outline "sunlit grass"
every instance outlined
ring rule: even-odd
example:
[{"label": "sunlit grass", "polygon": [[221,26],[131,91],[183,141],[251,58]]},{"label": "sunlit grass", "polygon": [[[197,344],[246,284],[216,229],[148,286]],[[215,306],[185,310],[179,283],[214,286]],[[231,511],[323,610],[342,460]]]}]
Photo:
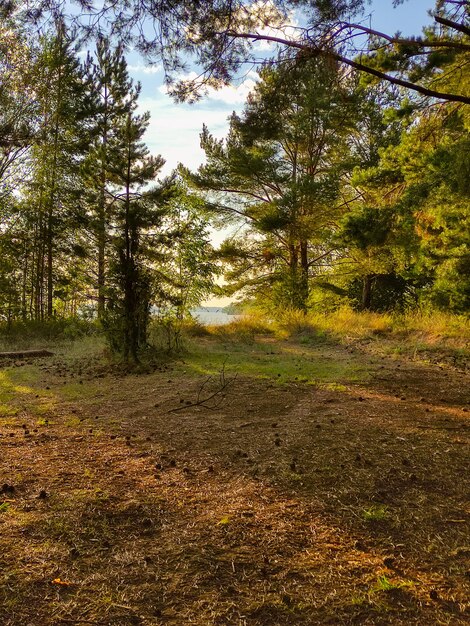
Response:
[{"label": "sunlit grass", "polygon": [[373,505],[367,509],[363,510],[362,515],[363,519],[369,522],[373,522],[382,521],[388,518],[389,514],[387,505]]},{"label": "sunlit grass", "polygon": [[17,375],[17,371],[8,370],[0,371],[0,403],[8,403],[19,394],[22,395],[36,393],[35,390],[28,386],[22,384],[22,378],[25,379],[21,375]]},{"label": "sunlit grass", "polygon": [[226,341],[253,341],[256,335],[274,335],[276,328],[274,322],[261,312],[254,310],[242,316],[238,317],[229,323],[222,325],[209,325],[207,328],[210,333]]},{"label": "sunlit grass", "polygon": [[276,316],[276,326],[277,334],[281,336],[290,336],[309,335],[313,338],[324,339],[328,337],[339,338],[346,337],[359,338],[371,335],[385,334],[391,331],[393,327],[393,320],[390,315],[370,312],[357,312],[347,307],[343,307],[327,314],[316,312],[310,312],[305,314],[300,311],[288,310]]},{"label": "sunlit grass", "polygon": [[470,322],[469,318],[443,312],[429,313],[412,312],[407,314],[395,315],[385,313],[363,312],[355,311],[348,307],[342,307],[335,311],[327,313],[286,310],[271,317],[258,311],[253,311],[224,326],[207,326],[209,334],[232,346],[239,344],[254,344],[261,337],[272,337],[277,340],[291,340],[302,346],[319,346],[331,343],[349,344],[366,341],[380,346],[380,353],[391,353],[406,354],[416,357],[420,355],[426,360],[425,352],[442,350],[451,351],[453,357],[460,360],[467,358],[470,335]]},{"label": "sunlit grass", "polygon": [[83,401],[87,399],[95,397],[97,390],[97,383],[88,381],[80,383],[78,382],[72,382],[64,384],[58,391],[58,393],[62,399],[71,401],[78,400]]},{"label": "sunlit grass", "polygon": [[418,312],[414,312],[398,317],[394,321],[394,330],[412,333],[420,333],[430,338],[443,338],[470,339],[470,317],[461,315],[454,315],[443,312],[424,313]]},{"label": "sunlit grass", "polygon": [[227,343],[217,336],[217,340],[207,340],[194,344],[185,358],[185,370],[204,375],[214,375],[224,369],[226,373],[236,373],[281,383],[296,381],[311,384],[346,382],[362,380],[367,376],[366,368],[351,361],[331,358],[324,350],[314,346],[301,346],[287,342]]}]

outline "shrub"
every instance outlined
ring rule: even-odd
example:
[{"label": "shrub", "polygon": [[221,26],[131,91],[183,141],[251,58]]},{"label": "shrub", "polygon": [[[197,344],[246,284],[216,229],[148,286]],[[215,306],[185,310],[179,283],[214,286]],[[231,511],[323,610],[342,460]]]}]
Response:
[{"label": "shrub", "polygon": [[96,322],[77,318],[66,318],[64,319],[41,321],[37,320],[17,321],[7,324],[0,325],[0,338],[7,344],[15,344],[26,345],[40,341],[47,342],[54,341],[59,342],[64,341],[68,341],[101,332]]}]

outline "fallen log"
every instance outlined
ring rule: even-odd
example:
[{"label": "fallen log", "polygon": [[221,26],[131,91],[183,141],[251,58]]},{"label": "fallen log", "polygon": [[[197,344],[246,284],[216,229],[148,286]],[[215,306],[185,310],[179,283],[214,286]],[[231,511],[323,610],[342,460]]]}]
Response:
[{"label": "fallen log", "polygon": [[21,358],[38,357],[43,357],[52,356],[55,354],[47,350],[28,350],[24,351],[4,352],[0,352],[0,359],[4,358],[9,359]]}]

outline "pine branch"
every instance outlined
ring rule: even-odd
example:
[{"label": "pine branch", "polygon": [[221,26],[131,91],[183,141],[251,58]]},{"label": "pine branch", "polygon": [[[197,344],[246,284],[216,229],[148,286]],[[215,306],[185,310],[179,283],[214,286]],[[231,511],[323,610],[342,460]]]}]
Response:
[{"label": "pine branch", "polygon": [[229,32],[228,34],[234,38],[248,39],[254,41],[268,41],[289,47],[295,48],[312,57],[321,56],[332,59],[361,71],[398,86],[404,87],[425,96],[453,102],[461,102],[466,104],[470,104],[470,97],[457,94],[451,94],[427,88],[407,80],[396,77],[369,66],[361,62],[350,59],[330,49],[324,49],[317,46],[302,43],[274,36],[255,34],[257,33],[245,33]]}]

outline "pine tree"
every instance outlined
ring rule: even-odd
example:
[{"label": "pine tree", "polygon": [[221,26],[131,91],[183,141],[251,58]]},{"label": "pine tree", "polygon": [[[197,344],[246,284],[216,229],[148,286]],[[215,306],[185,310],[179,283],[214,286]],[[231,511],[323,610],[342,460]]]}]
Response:
[{"label": "pine tree", "polygon": [[145,190],[145,184],[154,180],[164,163],[163,158],[149,156],[149,152],[142,139],[149,122],[149,114],[137,115],[135,111],[139,89],[139,85],[132,90],[129,109],[117,130],[119,160],[109,169],[114,184],[112,226],[113,234],[113,245],[116,255],[112,264],[112,281],[106,314],[104,321],[110,343],[114,351],[122,356],[125,361],[139,362],[139,353],[147,346],[147,337],[151,298],[151,280],[149,268],[145,263],[144,247],[142,240],[145,231],[159,222],[162,210],[160,206],[164,198],[166,189],[165,185]]},{"label": "pine tree", "polygon": [[100,37],[97,42],[95,58],[88,56],[86,66],[90,96],[90,109],[94,122],[92,130],[93,142],[83,167],[82,172],[87,189],[87,201],[88,225],[92,242],[93,254],[96,258],[96,284],[98,307],[98,318],[102,318],[105,309],[107,268],[109,264],[110,216],[112,197],[110,192],[113,183],[111,171],[120,157],[119,152],[120,145],[119,130],[128,112],[133,109],[138,95],[128,74],[126,62],[121,44],[112,49],[108,38]]},{"label": "pine tree", "polygon": [[56,35],[44,37],[38,65],[40,69],[36,93],[40,112],[39,126],[31,153],[32,175],[28,191],[28,203],[34,216],[34,227],[32,293],[34,316],[39,319],[54,317],[54,287],[61,270],[59,259],[65,234],[70,226],[81,191],[79,168],[88,144],[89,136],[86,127],[85,85],[79,63],[72,49],[72,44],[63,25],[58,23]]},{"label": "pine tree", "polygon": [[[306,311],[310,278],[318,272],[316,265],[327,260],[332,251],[330,239],[337,212],[341,179],[348,164],[348,138],[354,127],[353,79],[340,81],[340,67],[316,60],[305,60],[301,65],[288,58],[279,64],[268,63],[260,73],[261,80],[250,95],[242,116],[232,116],[229,134],[225,142],[216,141],[205,128],[200,140],[208,161],[195,175],[185,172],[188,178],[196,188],[203,191],[218,213],[244,220],[251,238],[246,235],[223,246],[221,253],[234,267],[232,278],[239,277],[237,287],[245,285],[258,289],[264,283],[274,287],[274,295],[278,305]],[[220,203],[213,203],[214,192],[219,192]]]}]

